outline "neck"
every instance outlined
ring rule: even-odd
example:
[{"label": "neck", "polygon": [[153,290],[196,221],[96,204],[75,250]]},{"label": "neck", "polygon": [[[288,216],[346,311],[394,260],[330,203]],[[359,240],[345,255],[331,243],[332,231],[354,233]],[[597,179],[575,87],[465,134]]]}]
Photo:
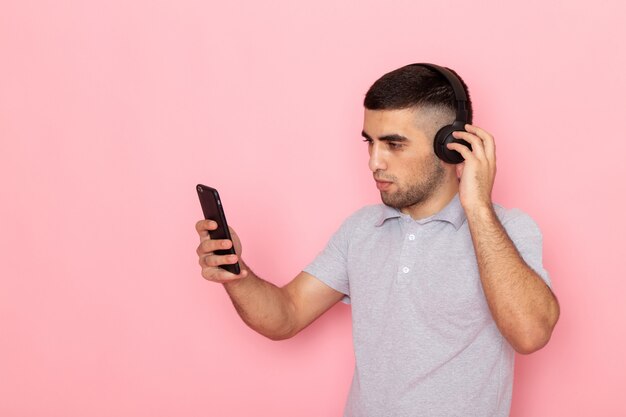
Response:
[{"label": "neck", "polygon": [[458,193],[459,187],[458,180],[455,174],[452,178],[451,176],[446,177],[446,181],[426,200],[416,204],[400,209],[402,213],[410,215],[413,219],[418,220],[426,218],[431,216],[442,210],[454,197]]}]

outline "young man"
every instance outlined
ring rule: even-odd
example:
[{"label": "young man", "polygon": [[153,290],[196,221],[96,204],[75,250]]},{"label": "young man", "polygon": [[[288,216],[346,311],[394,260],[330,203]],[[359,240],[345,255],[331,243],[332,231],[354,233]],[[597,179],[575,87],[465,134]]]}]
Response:
[{"label": "young man", "polygon": [[[388,73],[375,82],[366,95],[363,134],[369,150],[369,167],[384,204],[365,207],[347,219],[317,258],[286,286],[279,288],[257,277],[237,255],[214,256],[216,250],[230,247],[234,242],[209,239],[209,231],[217,227],[213,221],[199,221],[196,227],[202,241],[197,250],[204,279],[223,284],[243,320],[257,332],[276,340],[292,337],[340,300],[351,303],[356,366],[344,416],[508,416],[512,390],[514,351],[529,354],[547,344],[560,312],[542,264],[542,239],[535,222],[519,210],[507,210],[492,203],[491,195],[496,169],[494,138],[486,131],[471,124],[471,106],[465,85],[451,70],[427,64],[413,64]],[[243,271],[236,276],[217,267],[239,261]],[[439,141],[441,127],[455,126],[444,133],[446,142]],[[236,233],[233,238],[237,253],[242,250]]]}]

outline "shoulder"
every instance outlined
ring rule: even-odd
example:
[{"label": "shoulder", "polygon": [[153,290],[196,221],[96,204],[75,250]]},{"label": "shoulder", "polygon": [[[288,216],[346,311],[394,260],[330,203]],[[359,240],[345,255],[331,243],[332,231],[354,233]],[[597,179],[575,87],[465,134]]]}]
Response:
[{"label": "shoulder", "polygon": [[375,227],[382,217],[383,213],[382,205],[370,205],[362,208],[356,211],[346,218],[332,236],[329,241],[329,247],[344,248],[348,246],[356,239],[358,240],[370,235]]},{"label": "shoulder", "polygon": [[371,205],[368,205],[361,208],[350,215],[344,222],[344,224],[353,227],[375,226],[382,218],[384,214],[385,205],[380,204],[375,204]]},{"label": "shoulder", "polygon": [[522,233],[535,234],[541,234],[539,227],[532,217],[520,209],[516,208],[506,208],[498,204],[494,204],[494,210],[498,218],[507,232],[518,234]]}]

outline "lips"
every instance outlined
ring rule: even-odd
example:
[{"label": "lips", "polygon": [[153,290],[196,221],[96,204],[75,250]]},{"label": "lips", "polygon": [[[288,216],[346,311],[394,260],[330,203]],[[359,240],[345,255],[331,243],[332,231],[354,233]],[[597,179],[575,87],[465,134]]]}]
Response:
[{"label": "lips", "polygon": [[386,191],[393,183],[389,181],[379,180],[381,179],[375,179],[377,189],[381,191]]}]

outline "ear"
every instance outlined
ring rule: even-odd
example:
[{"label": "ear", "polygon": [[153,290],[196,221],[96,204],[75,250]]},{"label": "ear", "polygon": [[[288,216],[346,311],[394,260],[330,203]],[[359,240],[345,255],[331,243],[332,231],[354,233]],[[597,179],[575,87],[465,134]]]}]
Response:
[{"label": "ear", "polygon": [[463,169],[464,169],[465,162],[463,162],[456,165],[455,164],[457,178],[460,179],[463,173]]}]

